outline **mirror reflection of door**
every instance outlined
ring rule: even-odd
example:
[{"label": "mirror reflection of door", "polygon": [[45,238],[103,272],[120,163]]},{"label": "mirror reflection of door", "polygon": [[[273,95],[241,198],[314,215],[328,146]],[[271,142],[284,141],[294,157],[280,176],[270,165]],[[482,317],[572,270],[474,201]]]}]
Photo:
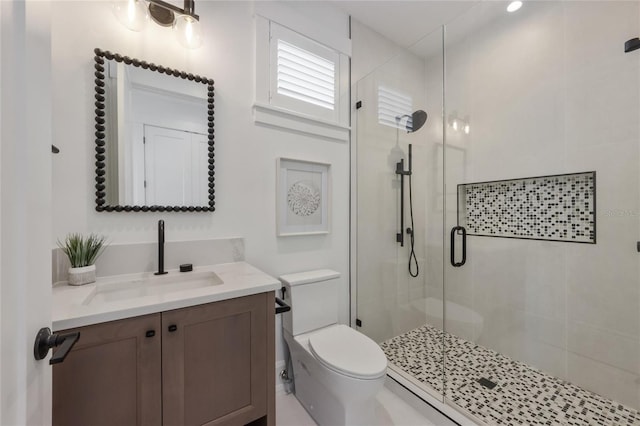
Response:
[{"label": "mirror reflection of door", "polygon": [[206,84],[110,60],[107,67],[106,92],[107,135],[106,160],[106,194],[107,206],[137,206],[197,207],[209,205],[209,166],[208,92]]},{"label": "mirror reflection of door", "polygon": [[207,135],[148,125],[144,125],[144,154],[145,172],[144,183],[145,205],[188,206],[206,205],[208,201],[208,171],[206,162],[201,160],[207,156]]}]

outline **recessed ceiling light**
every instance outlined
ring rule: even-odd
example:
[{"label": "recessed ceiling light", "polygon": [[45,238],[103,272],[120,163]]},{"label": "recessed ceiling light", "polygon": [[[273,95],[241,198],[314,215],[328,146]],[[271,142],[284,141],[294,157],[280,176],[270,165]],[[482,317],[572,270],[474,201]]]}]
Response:
[{"label": "recessed ceiling light", "polygon": [[517,1],[513,1],[508,5],[507,10],[509,12],[514,12],[518,10],[522,7],[522,1],[516,0]]}]

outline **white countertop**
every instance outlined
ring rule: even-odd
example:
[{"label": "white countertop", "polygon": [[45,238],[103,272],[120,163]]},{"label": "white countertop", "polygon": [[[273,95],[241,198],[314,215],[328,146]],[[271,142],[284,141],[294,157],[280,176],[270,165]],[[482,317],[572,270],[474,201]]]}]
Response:
[{"label": "white countertop", "polygon": [[277,290],[281,287],[281,282],[245,262],[237,262],[195,268],[193,272],[182,273],[177,270],[170,270],[162,279],[167,280],[173,276],[179,279],[187,274],[210,271],[215,273],[223,282],[222,284],[149,295],[121,300],[97,300],[92,303],[88,303],[100,289],[120,281],[147,279],[153,277],[153,272],[99,278],[95,283],[79,286],[69,286],[64,282],[54,284],[53,291],[52,327],[56,331],[181,308]]}]

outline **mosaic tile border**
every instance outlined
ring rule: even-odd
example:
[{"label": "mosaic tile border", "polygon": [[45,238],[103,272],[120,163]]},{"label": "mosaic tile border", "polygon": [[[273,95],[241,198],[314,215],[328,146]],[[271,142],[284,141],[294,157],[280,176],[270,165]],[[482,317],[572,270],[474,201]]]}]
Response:
[{"label": "mosaic tile border", "polygon": [[[604,426],[623,425],[640,425],[640,413],[634,409],[581,388],[569,382],[549,375],[524,363],[512,359],[492,350],[450,334],[430,325],[424,325],[380,344],[390,363],[440,395],[446,387],[446,397],[464,411],[488,425],[600,425]],[[478,382],[482,377],[497,383],[494,388],[488,389]],[[446,348],[446,374],[442,370],[443,354]]]},{"label": "mosaic tile border", "polygon": [[477,236],[524,239],[565,242],[596,244],[596,171],[584,172],[461,184],[457,186],[458,225],[467,228],[467,235]]}]

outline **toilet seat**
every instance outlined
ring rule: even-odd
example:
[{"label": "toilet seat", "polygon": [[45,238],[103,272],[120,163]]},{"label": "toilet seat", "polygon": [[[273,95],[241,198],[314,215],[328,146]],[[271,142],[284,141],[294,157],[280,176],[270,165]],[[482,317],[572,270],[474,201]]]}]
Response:
[{"label": "toilet seat", "polygon": [[387,359],[380,347],[372,340],[363,334],[345,325],[337,325],[315,332],[309,339],[309,348],[318,361],[326,367],[340,374],[359,379],[376,379],[385,374],[387,366]]}]

